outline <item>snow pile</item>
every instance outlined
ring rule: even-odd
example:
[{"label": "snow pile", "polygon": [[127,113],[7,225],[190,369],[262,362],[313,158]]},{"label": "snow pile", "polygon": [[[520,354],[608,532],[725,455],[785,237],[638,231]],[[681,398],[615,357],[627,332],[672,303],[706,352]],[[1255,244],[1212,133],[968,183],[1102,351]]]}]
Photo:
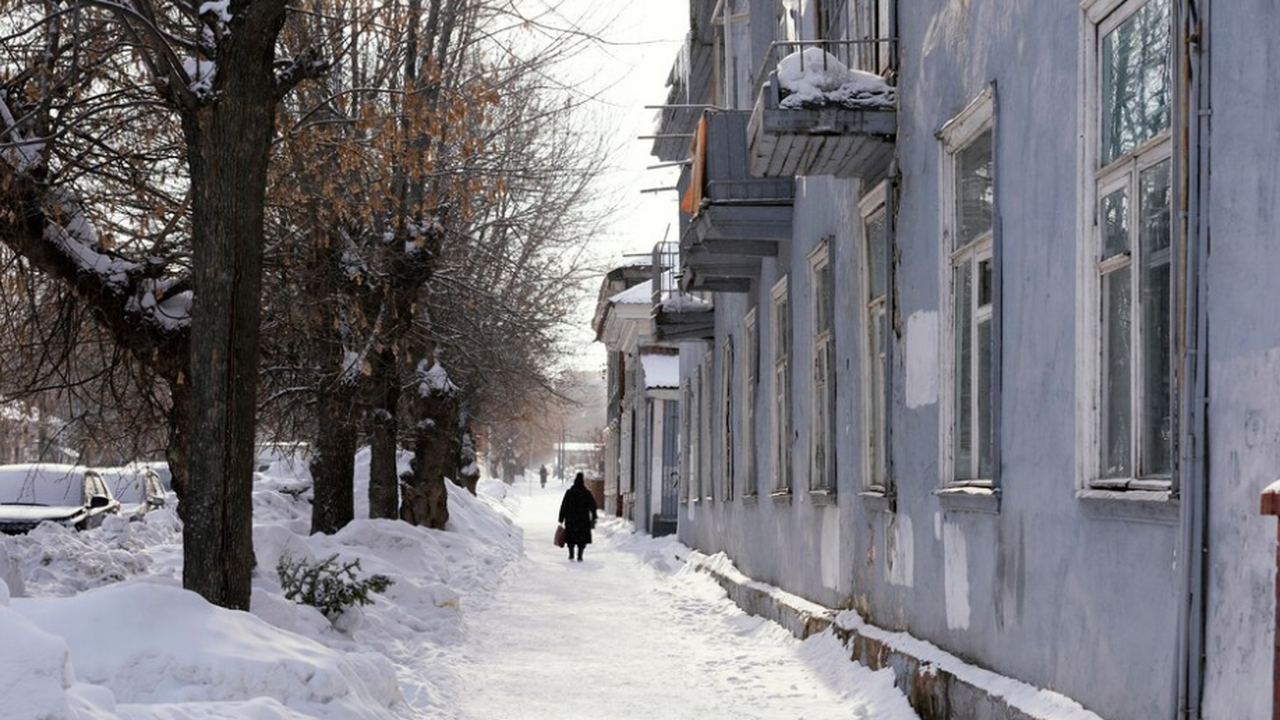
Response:
[{"label": "snow pile", "polygon": [[[444,532],[393,521],[367,519],[368,450],[357,457],[357,519],[335,535],[309,535],[309,479],[304,464],[279,463],[256,477],[254,492],[254,540],[257,559],[250,613],[224,610],[181,588],[181,524],[171,510],[154,511],[137,523],[110,517],[100,528],[79,533],[48,524],[25,536],[0,537],[0,576],[26,585],[6,609],[11,584],[0,584],[0,634],[6,649],[0,656],[0,691],[6,699],[4,719],[131,720],[329,720],[434,717],[442,715],[462,685],[460,668],[449,662],[462,638],[466,613],[476,597],[491,594],[521,554],[522,538],[502,500],[482,495],[497,481],[484,481],[480,498],[448,482],[451,521]],[[284,555],[315,561],[336,554],[342,562],[360,560],[358,575],[387,574],[394,583],[369,606],[347,612],[332,624],[317,609],[284,599],[275,570],[278,559]]]},{"label": "snow pile", "polygon": [[107,516],[99,529],[82,533],[55,523],[44,523],[26,535],[0,537],[0,559],[7,555],[15,561],[25,587],[23,594],[32,597],[64,597],[146,574],[165,578],[180,584],[175,561],[180,563],[181,526],[171,508],[150,511],[140,522],[130,522],[122,516]]},{"label": "snow pile", "polygon": [[4,698],[5,717],[23,720],[41,718],[58,719],[75,717],[69,703],[68,693],[75,680],[66,643],[55,635],[45,632],[28,621],[9,607],[7,586],[0,581],[0,637],[4,638],[4,652],[0,653],[0,697]]},{"label": "snow pile", "polygon": [[86,681],[109,687],[118,701],[130,703],[224,702],[265,696],[307,714],[326,717],[394,718],[393,707],[402,702],[388,661],[374,654],[336,651],[300,635],[283,631],[248,613],[230,611],[213,606],[192,592],[157,584],[140,582],[108,587],[69,598],[20,604],[16,609],[43,631],[62,636],[71,650],[77,671]]},{"label": "snow pile", "polygon": [[779,106],[788,109],[837,105],[852,109],[892,109],[895,105],[895,90],[880,77],[871,73],[850,69],[833,56],[818,47],[811,47],[801,52],[792,53],[780,61],[777,70],[778,83],[785,94]]}]

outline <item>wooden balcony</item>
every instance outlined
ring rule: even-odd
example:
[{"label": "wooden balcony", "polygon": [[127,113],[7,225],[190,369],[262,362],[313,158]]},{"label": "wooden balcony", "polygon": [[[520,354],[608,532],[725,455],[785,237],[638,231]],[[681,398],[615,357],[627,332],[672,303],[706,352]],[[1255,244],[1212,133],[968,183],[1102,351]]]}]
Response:
[{"label": "wooden balcony", "polygon": [[745,111],[709,111],[704,113],[695,144],[693,163],[681,182],[682,208],[687,220],[683,222],[680,246],[685,289],[724,292],[746,292],[759,272],[760,258],[777,256],[778,243],[791,240],[795,182],[790,178],[758,178],[750,176],[746,136],[749,114]]},{"label": "wooden balcony", "polygon": [[[780,81],[775,59],[767,82],[762,87],[748,125],[751,175],[763,178],[790,178],[796,176],[830,175],[835,177],[874,180],[884,176],[893,157],[897,125],[896,104],[886,104],[880,96],[864,99],[835,92],[822,95],[788,97]],[[861,42],[813,41],[807,42],[775,43],[769,57],[778,58],[788,51],[819,52],[826,58],[844,57],[849,60],[848,67],[857,67]]]}]

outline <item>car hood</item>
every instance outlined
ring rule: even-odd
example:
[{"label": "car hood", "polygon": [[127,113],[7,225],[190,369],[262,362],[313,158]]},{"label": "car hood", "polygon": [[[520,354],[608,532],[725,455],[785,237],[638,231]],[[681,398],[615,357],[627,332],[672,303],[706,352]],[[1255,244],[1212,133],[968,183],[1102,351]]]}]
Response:
[{"label": "car hood", "polygon": [[84,512],[84,508],[80,506],[50,506],[28,505],[0,505],[0,522],[28,522],[37,523],[48,520],[52,521],[65,520]]}]

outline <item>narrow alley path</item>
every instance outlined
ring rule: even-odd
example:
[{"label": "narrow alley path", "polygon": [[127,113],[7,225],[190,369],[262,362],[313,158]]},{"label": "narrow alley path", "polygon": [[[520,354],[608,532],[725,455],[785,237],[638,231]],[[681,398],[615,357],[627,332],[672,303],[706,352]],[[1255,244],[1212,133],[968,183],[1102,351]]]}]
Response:
[{"label": "narrow alley path", "polygon": [[569,563],[567,552],[551,543],[563,486],[556,480],[544,491],[518,486],[521,503],[517,521],[524,528],[526,558],[497,596],[478,603],[467,619],[468,686],[459,716],[472,719],[685,718],[811,718],[915,718],[885,672],[877,674],[843,659],[837,640],[825,635],[800,644],[777,625],[743,614],[709,578],[698,573],[671,573],[670,546],[631,534],[620,521],[602,521],[582,563]]}]

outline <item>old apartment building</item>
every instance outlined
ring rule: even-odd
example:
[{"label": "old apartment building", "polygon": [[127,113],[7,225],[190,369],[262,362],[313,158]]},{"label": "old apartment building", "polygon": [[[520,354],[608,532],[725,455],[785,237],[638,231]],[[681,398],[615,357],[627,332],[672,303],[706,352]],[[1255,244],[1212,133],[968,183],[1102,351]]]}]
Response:
[{"label": "old apartment building", "polygon": [[641,346],[679,348],[678,387],[663,391],[678,423],[678,537],[707,554],[723,552],[745,575],[829,608],[852,608],[874,627],[907,633],[988,671],[1064,695],[1104,718],[1263,718],[1270,714],[1275,521],[1258,514],[1259,492],[1280,474],[1280,319],[1272,296],[1280,269],[1275,217],[1280,201],[1280,8],[1268,0],[936,0],[691,0],[689,37],[676,62],[653,153],[664,161],[683,162],[678,241],[654,250]]}]

